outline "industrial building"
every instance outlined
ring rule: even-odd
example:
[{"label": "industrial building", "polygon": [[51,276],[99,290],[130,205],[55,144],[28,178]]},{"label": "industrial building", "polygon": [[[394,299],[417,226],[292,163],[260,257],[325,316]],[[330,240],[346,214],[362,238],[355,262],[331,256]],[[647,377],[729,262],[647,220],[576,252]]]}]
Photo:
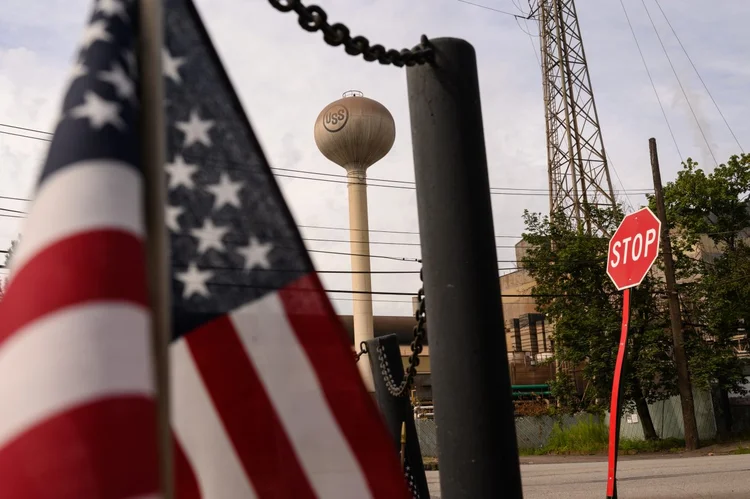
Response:
[{"label": "industrial building", "polygon": [[[508,361],[512,383],[518,392],[529,386],[546,385],[555,375],[555,364],[551,362],[543,362],[551,359],[553,350],[552,332],[543,315],[537,312],[533,299],[529,297],[534,284],[532,277],[519,265],[519,269],[500,277],[501,292],[505,295],[526,295],[505,297],[502,300],[507,350],[505,359],[502,353],[498,352],[498,361]],[[373,321],[374,336],[378,337],[393,334],[397,335],[400,345],[402,359],[405,369],[408,365],[408,358],[411,353],[410,345],[413,337],[413,329],[416,322],[414,318],[409,316],[374,316]],[[431,389],[429,349],[429,323],[428,334],[422,352],[415,382],[415,396],[421,402],[431,403]],[[340,317],[354,346],[354,318],[350,315],[341,315]],[[516,258],[520,262],[525,250],[524,242],[519,242],[516,247]],[[416,297],[413,297],[413,307],[416,312]]]}]

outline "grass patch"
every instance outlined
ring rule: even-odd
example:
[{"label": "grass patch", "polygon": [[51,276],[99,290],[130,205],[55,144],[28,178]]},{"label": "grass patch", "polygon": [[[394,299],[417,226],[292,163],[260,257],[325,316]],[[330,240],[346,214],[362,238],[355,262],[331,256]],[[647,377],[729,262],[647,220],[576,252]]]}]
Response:
[{"label": "grass patch", "polygon": [[[522,455],[568,454],[587,455],[604,453],[608,450],[609,430],[604,423],[592,416],[585,420],[582,420],[572,426],[564,428],[559,423],[554,426],[546,446],[539,449],[519,449]],[[626,439],[620,439],[619,446],[619,454],[633,454],[655,452],[678,452],[684,448],[684,441],[677,439],[669,439],[649,441]]]},{"label": "grass patch", "polygon": [[735,455],[739,455],[750,454],[750,448],[741,446],[736,449],[730,452],[730,454]]}]

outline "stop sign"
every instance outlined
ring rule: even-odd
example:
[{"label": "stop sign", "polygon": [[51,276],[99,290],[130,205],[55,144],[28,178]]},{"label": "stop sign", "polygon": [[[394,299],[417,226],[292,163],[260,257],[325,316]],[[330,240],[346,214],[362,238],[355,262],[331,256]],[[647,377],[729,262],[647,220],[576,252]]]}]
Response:
[{"label": "stop sign", "polygon": [[643,280],[656,259],[659,251],[661,222],[649,208],[644,208],[625,217],[609,242],[607,273],[619,291],[639,285]]}]

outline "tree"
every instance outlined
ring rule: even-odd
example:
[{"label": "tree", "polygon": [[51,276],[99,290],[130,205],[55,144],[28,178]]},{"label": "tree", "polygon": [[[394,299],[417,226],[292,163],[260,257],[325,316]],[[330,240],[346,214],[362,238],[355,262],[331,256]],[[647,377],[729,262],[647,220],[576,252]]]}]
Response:
[{"label": "tree", "polygon": [[[7,268],[10,266],[11,259],[13,254],[17,247],[17,245],[20,239],[19,235],[19,239],[13,240],[6,254],[4,262],[4,267]],[[0,279],[0,300],[4,296],[5,290],[7,283],[7,279]]]},{"label": "tree", "polygon": [[[526,228],[523,239],[531,246],[522,262],[536,282],[532,291],[539,309],[554,326],[554,354],[558,365],[581,366],[583,377],[589,388],[579,397],[569,389],[571,377],[561,370],[553,385],[553,392],[571,409],[601,410],[608,409],[621,327],[622,293],[618,292],[606,273],[607,238],[586,234],[582,225],[572,228],[563,214],[546,217],[526,211],[524,217]],[[657,437],[648,409],[649,402],[669,397],[675,393],[675,372],[670,353],[671,339],[667,331],[668,317],[664,304],[658,298],[658,282],[648,276],[641,285],[632,292],[630,353],[624,378],[624,399],[629,409],[635,407],[643,426],[646,437],[652,439]],[[613,233],[622,219],[623,212],[619,209],[591,209],[590,217],[596,217],[593,225]]]},{"label": "tree", "polygon": [[[686,339],[692,380],[697,387],[714,388],[720,399],[718,411],[725,419],[719,423],[720,435],[725,436],[731,426],[731,416],[728,405],[729,391],[742,391],[742,363],[733,351],[732,338],[750,319],[750,249],[747,238],[750,225],[750,154],[738,156],[732,156],[726,164],[719,165],[713,172],[707,173],[698,167],[698,163],[688,159],[674,182],[667,183],[664,190],[667,213],[676,247],[676,253],[680,274],[679,292],[685,306]],[[696,250],[709,253],[710,258],[700,258],[694,255]]]}]

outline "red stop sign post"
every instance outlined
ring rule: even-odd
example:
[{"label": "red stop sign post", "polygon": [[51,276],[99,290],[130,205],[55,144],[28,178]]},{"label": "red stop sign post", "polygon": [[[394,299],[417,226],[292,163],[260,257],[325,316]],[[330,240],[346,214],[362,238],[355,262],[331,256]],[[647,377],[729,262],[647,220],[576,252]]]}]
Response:
[{"label": "red stop sign post", "polygon": [[630,310],[630,289],[640,284],[657,258],[659,250],[661,225],[660,221],[650,209],[644,208],[625,217],[610,240],[607,261],[607,273],[619,291],[623,291],[623,308],[621,334],[613,382],[610,413],[607,499],[617,499],[616,472],[619,439],[621,404],[622,373],[626,352]]}]

